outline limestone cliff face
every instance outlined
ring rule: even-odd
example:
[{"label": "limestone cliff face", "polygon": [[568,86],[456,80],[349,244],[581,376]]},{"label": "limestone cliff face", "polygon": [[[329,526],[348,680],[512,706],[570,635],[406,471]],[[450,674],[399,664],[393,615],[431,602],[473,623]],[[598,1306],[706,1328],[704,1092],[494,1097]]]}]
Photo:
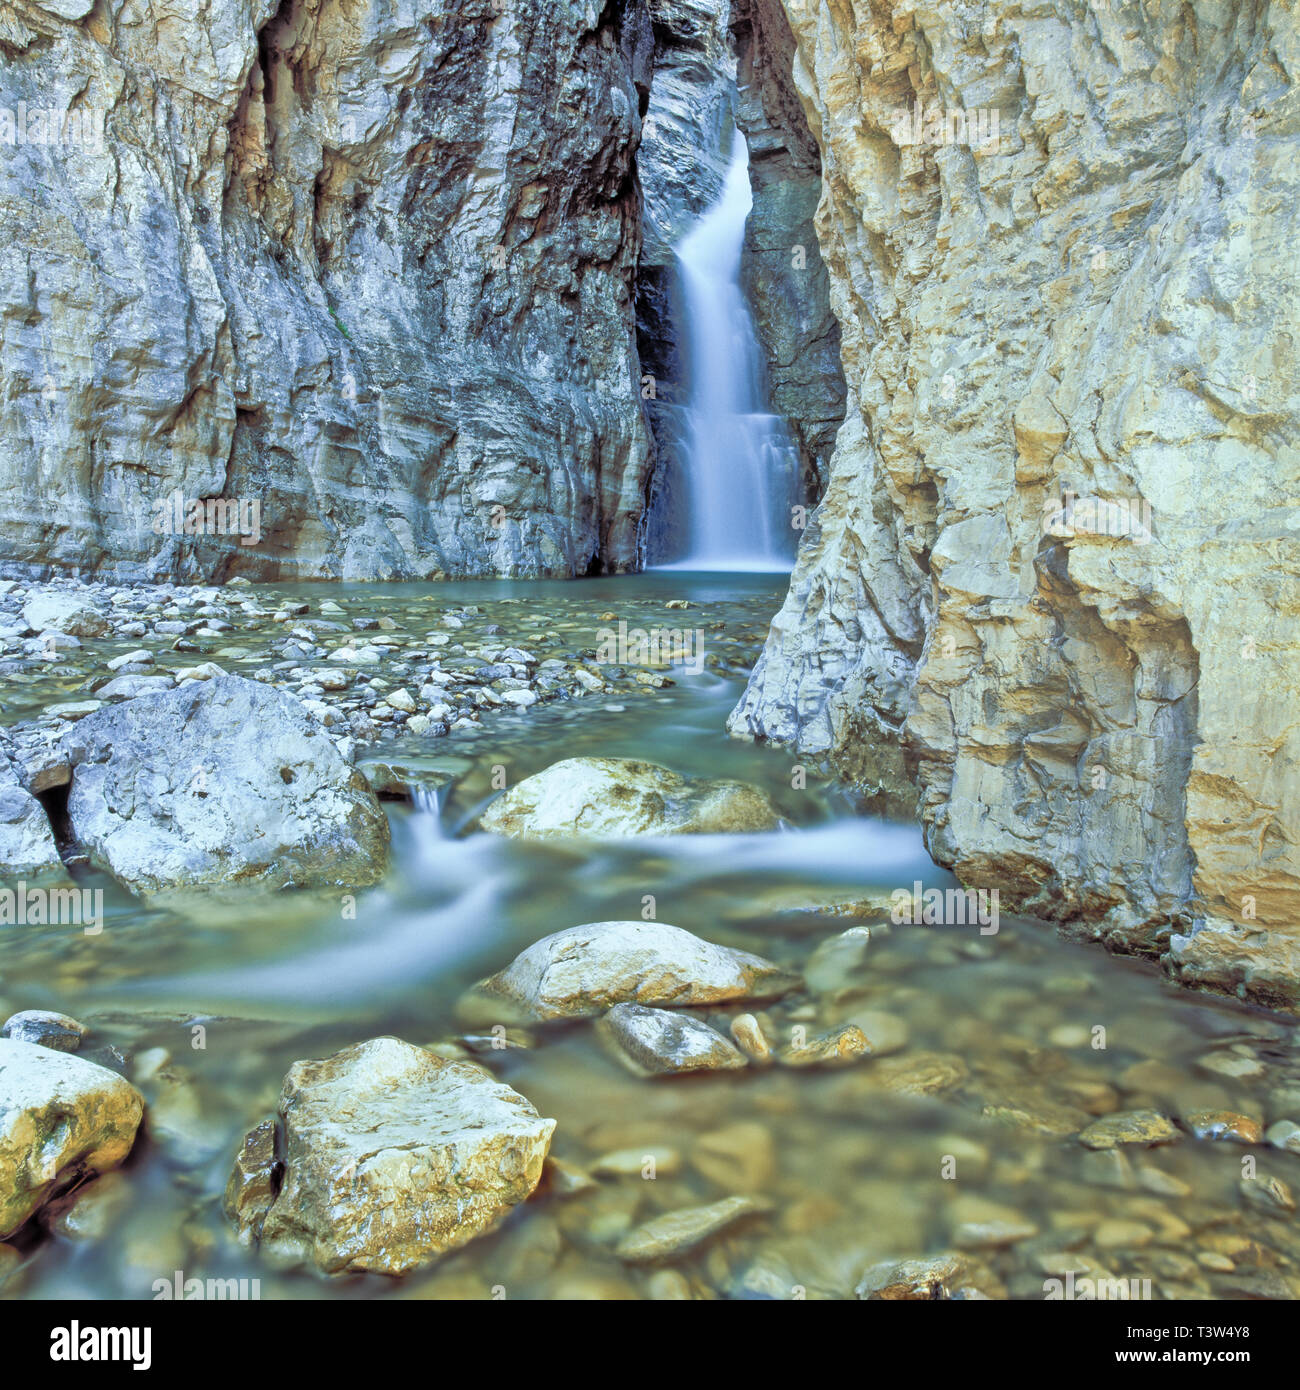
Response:
[{"label": "limestone cliff face", "polygon": [[791,591],[731,728],[824,755],[866,787],[888,782],[904,749],[918,778],[929,846],[967,882],[1124,949],[1159,956],[1186,980],[1281,1005],[1300,998],[1300,735],[1295,716],[1300,383],[1294,350],[1300,161],[1295,89],[1300,33],[1293,9],[1265,1],[1150,4],[785,0],[797,47],[793,76],[823,158],[824,192],[817,216],[851,397],[825,499],[804,539]]},{"label": "limestone cliff face", "polygon": [[[153,577],[316,575],[349,578],[487,573],[560,575],[635,568],[650,452],[639,397],[632,299],[639,215],[633,163],[650,76],[650,24],[642,0],[372,0],[218,0],[203,6],[82,0],[19,0],[0,14],[0,162],[0,546],[7,561]],[[241,535],[174,536],[154,504],[172,495],[257,502],[258,521]],[[56,112],[45,124],[59,139],[33,138],[32,111]]]}]

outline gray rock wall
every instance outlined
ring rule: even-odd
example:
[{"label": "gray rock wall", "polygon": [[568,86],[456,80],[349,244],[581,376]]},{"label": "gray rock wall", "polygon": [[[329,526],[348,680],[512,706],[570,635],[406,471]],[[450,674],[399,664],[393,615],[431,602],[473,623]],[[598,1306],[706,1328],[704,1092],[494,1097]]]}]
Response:
[{"label": "gray rock wall", "polygon": [[[311,576],[362,578],[472,574],[558,575],[635,568],[650,451],[638,394],[632,299],[639,216],[633,162],[649,80],[649,21],[640,0],[562,4],[544,0],[284,0],[215,0],[205,7],[34,0],[0,14],[0,104],[11,116],[0,169],[0,544],[9,562],[146,577]],[[154,507],[173,496],[243,500],[242,521],[216,515],[199,535],[175,534],[171,511]]]}]

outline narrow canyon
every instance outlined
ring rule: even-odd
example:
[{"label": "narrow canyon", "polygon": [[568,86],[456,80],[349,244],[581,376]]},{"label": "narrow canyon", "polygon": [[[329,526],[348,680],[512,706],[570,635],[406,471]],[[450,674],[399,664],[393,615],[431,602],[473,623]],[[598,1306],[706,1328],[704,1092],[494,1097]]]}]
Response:
[{"label": "narrow canyon", "polygon": [[1300,20],[1279,0],[214,0],[14,0],[0,7],[0,860],[0,1287],[28,1299],[260,1297],[374,1297],[481,1298],[1058,1298],[1080,1278],[1148,1292],[1091,1296],[1287,1300],[1300,1296],[1300,1241],[1287,1174],[1300,1154],[1300,378],[1294,340],[1300,318]]}]

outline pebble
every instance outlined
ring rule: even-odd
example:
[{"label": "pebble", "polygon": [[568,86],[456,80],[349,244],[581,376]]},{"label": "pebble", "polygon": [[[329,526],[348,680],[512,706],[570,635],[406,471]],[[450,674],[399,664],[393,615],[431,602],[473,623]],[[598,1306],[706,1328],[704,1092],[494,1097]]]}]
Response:
[{"label": "pebble", "polygon": [[1225,1111],[1198,1111],[1184,1117],[1187,1126],[1196,1138],[1204,1140],[1226,1140],[1245,1145],[1256,1145],[1263,1141],[1263,1128],[1260,1121],[1235,1112]]},{"label": "pebble", "polygon": [[1127,1248],[1139,1248],[1150,1243],[1154,1237],[1154,1232],[1147,1226],[1140,1222],[1117,1219],[1109,1219],[1101,1222],[1093,1231],[1093,1239],[1099,1248],[1112,1250]]},{"label": "pebble", "polygon": [[770,1213],[773,1209],[771,1201],[751,1196],[736,1195],[708,1205],[676,1210],[657,1217],[633,1229],[618,1242],[614,1253],[627,1263],[646,1263],[669,1259],[693,1250],[726,1229],[751,1216]]},{"label": "pebble", "polygon": [[958,1197],[951,1205],[952,1243],[961,1250],[1002,1248],[1036,1236],[1040,1228],[1013,1209],[978,1197]]},{"label": "pebble", "polygon": [[914,1054],[881,1059],[871,1070],[872,1080],[882,1085],[887,1090],[902,1095],[936,1095],[955,1089],[969,1078],[969,1069],[963,1059],[953,1054],[933,1052],[922,1052]]},{"label": "pebble", "polygon": [[1276,1208],[1289,1212],[1296,1211],[1296,1202],[1289,1185],[1280,1179],[1269,1175],[1260,1175],[1253,1179],[1242,1179],[1238,1185],[1241,1192],[1249,1201],[1259,1206]]},{"label": "pebble", "polygon": [[567,1196],[578,1195],[595,1190],[597,1183],[589,1172],[577,1165],[548,1155],[544,1163],[543,1180],[547,1191],[557,1196]]},{"label": "pebble", "polygon": [[1122,1111],[1098,1119],[1079,1134],[1078,1141],[1086,1147],[1095,1150],[1110,1149],[1122,1144],[1151,1146],[1176,1142],[1183,1136],[1171,1119],[1153,1110]]},{"label": "pebble", "polygon": [[1209,1053],[1198,1060],[1198,1064],[1204,1071],[1238,1080],[1261,1078],[1266,1072],[1263,1063],[1253,1055],[1245,1055],[1231,1051]]},{"label": "pebble", "polygon": [[690,1163],[700,1174],[723,1189],[740,1193],[750,1193],[763,1189],[771,1182],[775,1169],[776,1148],[771,1131],[764,1125],[751,1121],[738,1121],[722,1128],[701,1135],[690,1149]]},{"label": "pebble", "polygon": [[822,1035],[790,1046],[778,1055],[783,1066],[802,1067],[818,1065],[835,1066],[851,1064],[872,1054],[872,1044],[860,1028],[849,1023]]},{"label": "pebble", "polygon": [[1266,1133],[1267,1142],[1274,1147],[1300,1156],[1300,1125],[1288,1119],[1282,1119],[1270,1126]]},{"label": "pebble", "polygon": [[590,1166],[591,1173],[598,1177],[633,1177],[648,1180],[676,1175],[682,1169],[682,1158],[679,1149],[666,1146],[645,1146],[616,1150],[601,1155]]},{"label": "pebble", "polygon": [[753,1062],[760,1065],[768,1064],[772,1058],[772,1051],[758,1021],[753,1014],[745,1013],[736,1016],[731,1022],[730,1027],[731,1036],[741,1051]]},{"label": "pebble", "polygon": [[615,1005],[597,1024],[598,1031],[625,1065],[636,1074],[648,1076],[689,1073],[694,1071],[742,1069],[748,1065],[745,1055],[725,1037],[702,1021],[684,1012],[653,1008],[625,1002]]}]

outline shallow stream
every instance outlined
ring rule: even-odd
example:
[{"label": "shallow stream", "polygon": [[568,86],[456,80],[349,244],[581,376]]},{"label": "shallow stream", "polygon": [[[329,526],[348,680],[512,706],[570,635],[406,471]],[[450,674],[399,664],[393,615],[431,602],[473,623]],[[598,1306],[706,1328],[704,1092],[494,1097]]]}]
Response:
[{"label": "shallow stream", "polygon": [[[778,577],[671,574],[572,583],[287,587],[268,591],[396,620],[398,633],[420,634],[455,605],[477,604],[509,641],[544,652],[590,650],[609,625],[699,627],[713,661],[697,674],[673,668],[671,685],[491,714],[481,729],[385,746],[454,780],[417,810],[392,802],[393,866],[385,885],[359,897],[354,920],[336,895],[287,893],[187,900],[146,908],[108,885],[108,919],[97,937],[66,927],[5,927],[0,1006],[66,1011],[93,1028],[81,1051],[140,1080],[154,1129],[99,1199],[92,1239],[33,1234],[4,1297],[150,1298],[159,1279],[257,1279],[261,1298],[844,1297],[875,1262],[964,1250],[983,1293],[1042,1299],[1052,1278],[1113,1277],[1154,1298],[1300,1296],[1300,1231],[1271,1178],[1294,1184],[1300,1159],[1272,1148],[1192,1136],[1197,1112],[1230,1111],[1263,1124],[1300,1119],[1300,1052],[1290,1023],[1169,986],[1154,966],[1062,940],[1050,925],[1001,915],[999,928],[889,926],[890,891],[953,883],[927,860],[918,826],[858,816],[844,793],[811,773],[797,790],[793,755],[729,739],[723,728],[785,587]],[[288,1065],[385,1033],[426,1045],[463,1036],[452,1009],[462,991],[543,935],[578,923],[645,916],[651,897],[655,918],[809,972],[810,991],[769,1010],[770,1031],[819,1030],[868,1011],[886,1053],[838,1070],[753,1069],[737,1074],[638,1080],[608,1055],[587,1023],[521,1031],[503,1051],[475,1041],[476,1057],[558,1123],[552,1155],[598,1175],[591,1191],[565,1197],[545,1186],[495,1233],[404,1281],[278,1271],[237,1245],[221,1214],[221,1196],[241,1134],[271,1112]],[[646,758],[690,775],[739,778],[767,789],[789,824],[773,834],[668,839],[584,848],[518,844],[471,828],[503,772],[508,784],[578,753]],[[772,1206],[696,1252],[660,1268],[625,1267],[611,1251],[620,1236],[652,1215],[740,1193],[763,1195]],[[1076,1136],[1101,1114],[1156,1107],[1188,1130],[1175,1145],[1092,1152]],[[8,690],[7,721],[75,689],[53,674]],[[230,671],[266,665],[265,642],[228,634],[218,660]],[[834,950],[823,943],[857,924],[872,930]],[[667,599],[689,599],[690,610],[665,612]]]}]

